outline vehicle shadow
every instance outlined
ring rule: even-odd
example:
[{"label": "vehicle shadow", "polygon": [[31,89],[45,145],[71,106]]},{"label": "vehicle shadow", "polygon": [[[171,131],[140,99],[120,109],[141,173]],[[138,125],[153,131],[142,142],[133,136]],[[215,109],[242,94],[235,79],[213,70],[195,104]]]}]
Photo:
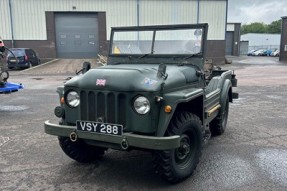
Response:
[{"label": "vehicle shadow", "polygon": [[76,162],[72,162],[68,164],[62,166],[59,173],[63,175],[64,179],[56,184],[62,184],[67,181],[75,183],[75,182],[79,182],[83,184],[100,188],[104,190],[151,190],[168,188],[170,189],[174,188],[174,186],[161,178],[160,176],[155,173],[152,167],[152,157],[150,153],[143,152],[137,151],[127,152],[113,151],[109,151],[103,158],[90,164],[81,164]]}]

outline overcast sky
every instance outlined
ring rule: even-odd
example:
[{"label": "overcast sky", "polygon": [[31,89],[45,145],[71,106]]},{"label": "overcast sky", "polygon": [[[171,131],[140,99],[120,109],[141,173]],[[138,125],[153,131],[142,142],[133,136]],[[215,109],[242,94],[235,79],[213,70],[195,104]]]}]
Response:
[{"label": "overcast sky", "polygon": [[287,0],[228,0],[228,22],[239,22],[243,24],[255,22],[263,22],[267,24],[269,24],[273,21],[281,19],[282,16],[287,16]]}]

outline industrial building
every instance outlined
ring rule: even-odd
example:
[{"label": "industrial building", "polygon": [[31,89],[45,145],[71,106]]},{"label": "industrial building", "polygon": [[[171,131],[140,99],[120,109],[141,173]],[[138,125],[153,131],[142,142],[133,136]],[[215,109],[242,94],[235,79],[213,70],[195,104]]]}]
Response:
[{"label": "industrial building", "polygon": [[249,33],[247,34],[241,35],[241,41],[245,41],[246,43],[248,40],[249,51],[251,50],[264,48],[267,49],[279,49],[280,45],[280,41],[281,35],[279,34],[263,34],[253,33]]},{"label": "industrial building", "polygon": [[100,54],[107,54],[111,27],[122,26],[166,25],[167,24],[183,24],[208,23],[209,27],[207,47],[207,58],[212,59],[214,63],[223,63],[225,56],[225,40],[227,25],[227,7],[228,0],[82,0],[80,1],[72,0],[0,0],[0,9],[1,15],[0,20],[1,26],[6,26],[0,28],[0,34],[8,47],[27,47],[35,49],[41,58],[93,58]]},{"label": "industrial building", "polygon": [[226,55],[233,56],[239,56],[240,54],[240,39],[241,23],[227,23],[226,38]]}]

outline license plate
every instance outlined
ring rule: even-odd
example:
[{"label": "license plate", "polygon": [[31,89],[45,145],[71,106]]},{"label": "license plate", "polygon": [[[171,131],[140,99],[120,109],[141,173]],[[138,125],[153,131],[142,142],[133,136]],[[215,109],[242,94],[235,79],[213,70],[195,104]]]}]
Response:
[{"label": "license plate", "polygon": [[10,62],[16,62],[16,60],[15,59],[11,59]]},{"label": "license plate", "polygon": [[76,122],[77,130],[81,131],[97,133],[104,134],[120,136],[123,134],[123,126],[118,124],[113,124],[97,122],[85,121],[78,121]]}]

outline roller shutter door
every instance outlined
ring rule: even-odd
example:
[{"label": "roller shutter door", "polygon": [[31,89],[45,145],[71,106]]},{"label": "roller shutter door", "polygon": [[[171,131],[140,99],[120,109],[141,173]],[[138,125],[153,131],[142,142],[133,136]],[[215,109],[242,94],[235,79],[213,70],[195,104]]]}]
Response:
[{"label": "roller shutter door", "polygon": [[99,49],[98,21],[97,14],[86,13],[56,13],[55,16],[56,43],[57,51],[57,57],[62,58],[93,58],[97,57]]}]

